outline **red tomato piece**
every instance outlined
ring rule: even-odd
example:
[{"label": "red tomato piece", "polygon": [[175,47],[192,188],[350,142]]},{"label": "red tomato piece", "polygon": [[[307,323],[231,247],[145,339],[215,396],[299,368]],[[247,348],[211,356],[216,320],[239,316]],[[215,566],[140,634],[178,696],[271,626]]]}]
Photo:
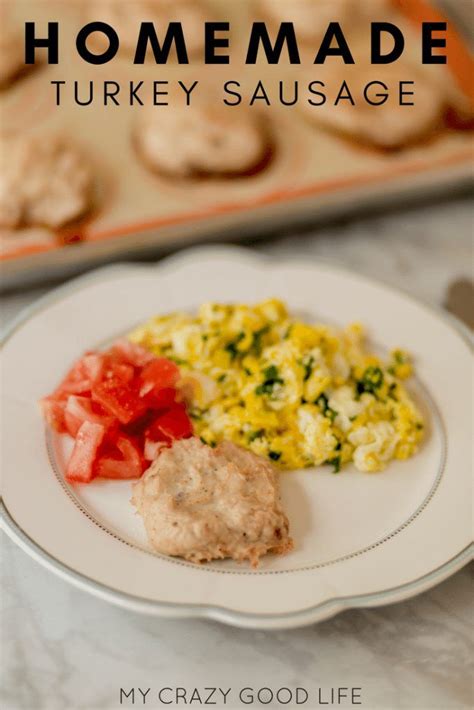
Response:
[{"label": "red tomato piece", "polygon": [[134,379],[135,375],[135,370],[132,365],[116,361],[111,361],[109,364],[105,373],[105,378],[110,379],[114,378],[124,383],[129,383]]},{"label": "red tomato piece", "polygon": [[120,423],[127,424],[142,416],[146,410],[146,403],[139,396],[139,383],[135,380],[129,383],[125,383],[115,378],[112,378],[104,380],[92,389],[92,399],[97,402],[108,412],[118,419]]},{"label": "red tomato piece", "polygon": [[145,366],[142,371],[140,377],[143,384],[140,391],[141,397],[153,390],[160,390],[166,388],[174,388],[179,380],[180,374],[178,366],[171,360],[164,358],[153,358],[155,359]]},{"label": "red tomato piece", "polygon": [[113,344],[111,352],[125,362],[139,368],[143,367],[155,359],[155,356],[150,352],[144,348],[125,339],[122,339]]},{"label": "red tomato piece", "polygon": [[78,431],[73,451],[69,460],[66,471],[66,479],[71,482],[78,483],[87,483],[93,478],[94,472],[94,465],[98,450],[105,433],[105,428],[100,424],[93,422],[85,421]]},{"label": "red tomato piece", "polygon": [[90,381],[91,385],[99,381],[102,377],[105,365],[105,357],[102,353],[88,352],[82,359],[82,363],[83,369]]},{"label": "red tomato piece", "polygon": [[144,400],[150,409],[158,410],[167,409],[173,406],[176,402],[177,393],[175,389],[170,387],[167,387],[160,390],[156,390],[154,389],[144,396]]},{"label": "red tomato piece", "polygon": [[118,436],[116,444],[125,460],[127,461],[136,469],[140,468],[140,473],[144,471],[145,463],[141,450],[136,441],[129,437],[123,436]]},{"label": "red tomato piece", "polygon": [[120,428],[123,433],[135,439],[143,439],[145,432],[154,420],[156,417],[156,412],[148,408],[145,413],[130,423],[125,425],[120,425]]},{"label": "red tomato piece", "polygon": [[65,415],[66,399],[60,400],[53,396],[49,396],[40,400],[40,405],[44,417],[49,426],[59,433],[65,433],[67,429],[65,421]]},{"label": "red tomato piece", "polygon": [[151,439],[146,438],[144,444],[144,457],[146,461],[154,461],[158,456],[161,451],[169,445],[165,442],[159,441],[154,441]]},{"label": "red tomato piece", "polygon": [[132,439],[123,435],[119,435],[116,439],[115,443],[116,451],[111,453],[116,455],[110,456],[100,456],[96,464],[95,473],[98,477],[112,479],[135,479],[141,476],[145,467],[142,455],[138,446]]},{"label": "red tomato piece", "polygon": [[146,432],[146,437],[154,441],[163,441],[171,444],[173,440],[185,438],[192,436],[193,430],[192,423],[186,412],[185,406],[181,404],[174,404],[173,407],[158,416]]},{"label": "red tomato piece", "polygon": [[87,397],[83,397],[75,395],[70,395],[66,404],[64,414],[65,425],[67,430],[71,436],[75,437],[77,433],[84,421],[94,422],[102,424],[106,430],[115,424],[115,417],[109,414],[100,406]]},{"label": "red tomato piece", "polygon": [[80,360],[74,364],[60,384],[56,391],[57,394],[63,393],[72,394],[82,394],[91,390],[91,380],[90,376],[86,370],[83,360]]}]

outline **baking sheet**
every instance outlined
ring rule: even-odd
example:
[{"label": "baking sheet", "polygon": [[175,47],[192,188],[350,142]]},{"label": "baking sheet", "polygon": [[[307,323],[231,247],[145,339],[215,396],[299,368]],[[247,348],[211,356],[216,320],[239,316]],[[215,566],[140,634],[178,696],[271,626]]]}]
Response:
[{"label": "baking sheet", "polygon": [[[196,61],[185,67],[175,65],[134,67],[128,57],[117,58],[109,65],[90,68],[72,52],[74,34],[88,20],[82,3],[20,1],[13,7],[18,19],[42,22],[53,17],[61,21],[62,47],[70,47],[59,67],[47,66],[36,69],[0,97],[1,125],[7,130],[60,132],[73,136],[91,156],[97,171],[97,208],[86,221],[57,236],[35,228],[13,238],[1,261],[3,288],[70,273],[102,261],[171,249],[185,243],[215,239],[223,240],[267,233],[294,222],[328,218],[368,206],[378,206],[393,201],[445,193],[469,182],[472,174],[471,134],[465,130],[447,130],[428,141],[392,154],[360,147],[309,122],[298,107],[283,107],[275,103],[264,110],[276,150],[269,166],[258,175],[231,180],[175,181],[153,174],[138,160],[132,137],[141,107],[104,107],[95,101],[92,106],[80,108],[68,99],[62,107],[55,107],[50,81],[58,79],[85,81],[93,77],[97,88],[104,79],[113,79],[125,86],[129,80],[144,80],[146,87],[156,78],[170,81],[171,102],[177,99],[176,80],[192,83],[197,78],[203,86],[216,87],[236,77],[250,92],[260,78],[275,97],[277,81],[299,79],[302,86],[315,76],[306,67],[269,67],[261,63],[250,69],[237,60],[228,68],[206,67]],[[232,58],[242,56],[249,22],[257,18],[252,0],[228,3],[221,0],[210,4],[213,16],[231,21]],[[466,90],[469,86],[469,52],[461,39],[451,33],[448,43],[450,79]],[[415,22],[438,15],[421,0],[396,0],[406,16],[406,33],[415,32]],[[418,48],[413,33],[413,52]],[[437,66],[440,76],[447,70]]]}]

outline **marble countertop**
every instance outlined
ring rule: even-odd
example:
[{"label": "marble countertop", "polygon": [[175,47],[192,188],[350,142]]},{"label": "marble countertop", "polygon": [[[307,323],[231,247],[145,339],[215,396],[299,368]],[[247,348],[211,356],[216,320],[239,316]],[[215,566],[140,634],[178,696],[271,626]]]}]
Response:
[{"label": "marble countertop", "polygon": [[[347,611],[331,620],[303,629],[280,632],[254,632],[226,627],[213,622],[148,618],[107,605],[50,574],[3,537],[2,546],[2,683],[1,708],[23,710],[108,710],[132,706],[129,698],[120,705],[120,688],[151,689],[145,707],[202,707],[207,694],[201,691],[201,703],[189,703],[193,688],[233,688],[233,700],[224,706],[218,691],[208,700],[218,702],[214,707],[247,707],[234,701],[241,688],[305,687],[314,698],[321,687],[321,701],[327,701],[332,687],[361,688],[362,706],[365,710],[455,710],[473,707],[473,566],[467,567],[434,589],[404,603],[375,609]],[[442,305],[448,285],[455,278],[473,276],[472,206],[465,197],[448,202],[349,221],[256,244],[252,247],[267,254],[298,254],[308,259],[329,258],[403,288],[435,304]],[[1,316],[4,326],[23,307],[48,290],[44,288],[4,296],[0,301]],[[187,688],[187,703],[158,704],[155,692],[161,687]],[[294,704],[254,703],[250,707],[300,707]],[[138,690],[134,706],[144,707]],[[338,707],[354,707],[344,700]],[[301,707],[315,709],[307,703]]]}]

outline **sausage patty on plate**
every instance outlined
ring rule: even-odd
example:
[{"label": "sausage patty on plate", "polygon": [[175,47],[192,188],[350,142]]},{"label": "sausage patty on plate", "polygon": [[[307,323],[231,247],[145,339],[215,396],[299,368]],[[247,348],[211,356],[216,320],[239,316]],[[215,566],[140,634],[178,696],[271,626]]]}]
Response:
[{"label": "sausage patty on plate", "polygon": [[236,560],[249,560],[253,566],[257,566],[259,557],[269,552],[284,553],[292,549],[293,544],[289,534],[289,523],[281,505],[277,473],[268,461],[229,442],[223,442],[213,449],[196,438],[174,441],[172,448],[164,450],[135,485],[132,501],[143,518],[150,543],[159,552],[184,558],[193,562],[201,562],[230,557]]}]

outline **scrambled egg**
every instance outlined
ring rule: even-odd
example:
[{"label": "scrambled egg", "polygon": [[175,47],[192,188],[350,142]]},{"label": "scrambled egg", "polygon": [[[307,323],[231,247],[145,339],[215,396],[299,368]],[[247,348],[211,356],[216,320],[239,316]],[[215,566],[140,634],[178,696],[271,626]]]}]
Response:
[{"label": "scrambled egg", "polygon": [[337,473],[344,464],[352,461],[358,470],[372,472],[383,470],[391,459],[405,459],[414,454],[423,435],[423,418],[402,383],[413,373],[409,356],[401,350],[393,351],[387,363],[367,351],[363,327],[355,323],[342,330],[319,324],[311,325],[291,318],[283,302],[273,299],[255,305],[206,303],[201,306],[196,316],[178,313],[153,318],[130,334],[129,338],[157,355],[175,359],[183,373],[183,390],[187,395],[196,434],[211,447],[226,438],[276,462],[285,470],[331,463]]}]

